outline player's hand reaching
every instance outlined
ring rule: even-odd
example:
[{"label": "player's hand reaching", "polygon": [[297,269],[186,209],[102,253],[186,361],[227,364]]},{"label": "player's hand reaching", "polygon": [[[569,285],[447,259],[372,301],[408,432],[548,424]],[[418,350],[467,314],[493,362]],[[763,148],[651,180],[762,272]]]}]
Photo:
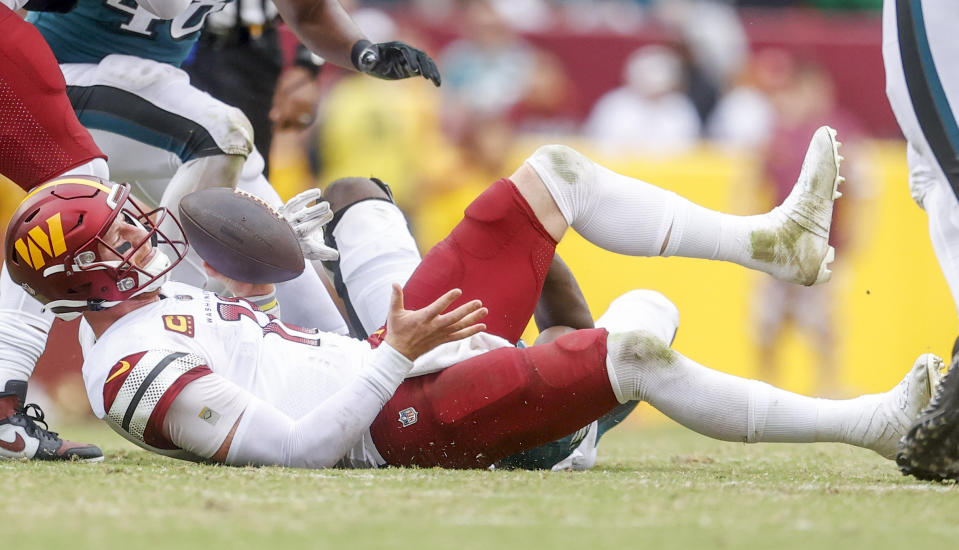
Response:
[{"label": "player's hand reaching", "polygon": [[339,255],[337,250],[326,245],[323,227],[332,220],[333,216],[329,203],[321,200],[321,190],[314,188],[299,193],[284,204],[279,210],[280,214],[288,221],[297,237],[302,252],[305,257],[312,260],[331,261],[337,260]]},{"label": "player's hand reaching", "polygon": [[401,42],[389,42],[373,44],[367,40],[361,40],[353,46],[351,54],[353,65],[361,72],[384,79],[391,80],[403,79],[419,75],[431,81],[437,88],[441,83],[441,76],[435,63],[425,52]]},{"label": "player's hand reaching", "polygon": [[459,288],[451,290],[429,305],[419,310],[405,310],[403,292],[399,285],[393,284],[385,341],[408,359],[413,360],[441,344],[466,338],[485,330],[487,325],[477,322],[487,315],[488,311],[479,300],[470,301],[446,313],[442,313],[463,294]]}]

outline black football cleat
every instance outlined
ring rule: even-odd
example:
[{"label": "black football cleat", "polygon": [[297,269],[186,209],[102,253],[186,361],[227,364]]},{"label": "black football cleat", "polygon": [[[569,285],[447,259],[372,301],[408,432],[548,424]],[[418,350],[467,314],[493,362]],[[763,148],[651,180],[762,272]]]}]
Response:
[{"label": "black football cleat", "polygon": [[959,480],[959,371],[958,362],[955,358],[947,372],[938,385],[928,406],[921,412],[919,417],[899,443],[896,460],[901,472],[905,475],[910,475],[922,480]]},{"label": "black football cleat", "polygon": [[104,458],[102,452],[97,446],[73,442],[61,439],[56,432],[49,431],[42,410],[35,404],[24,405],[27,387],[27,383],[23,381],[7,381],[4,391],[0,391],[0,459],[67,460],[89,462],[101,462]]}]

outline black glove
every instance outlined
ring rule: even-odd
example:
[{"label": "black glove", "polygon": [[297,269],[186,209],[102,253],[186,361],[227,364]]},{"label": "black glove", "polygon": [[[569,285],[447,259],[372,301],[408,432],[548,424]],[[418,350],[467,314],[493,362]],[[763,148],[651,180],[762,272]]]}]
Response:
[{"label": "black glove", "polygon": [[351,56],[353,64],[359,71],[387,80],[397,80],[419,75],[433,82],[436,87],[441,85],[441,77],[439,71],[434,61],[424,52],[401,42],[390,42],[374,44],[367,40],[360,40],[352,47]]}]

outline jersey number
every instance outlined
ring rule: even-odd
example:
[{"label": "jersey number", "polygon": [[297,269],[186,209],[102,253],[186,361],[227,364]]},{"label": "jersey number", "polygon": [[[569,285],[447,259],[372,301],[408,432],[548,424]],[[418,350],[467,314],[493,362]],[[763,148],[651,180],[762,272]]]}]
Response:
[{"label": "jersey number", "polygon": [[270,334],[275,334],[286,340],[312,346],[320,346],[320,339],[309,335],[316,333],[315,329],[302,329],[296,330],[271,318],[267,323],[263,324],[253,310],[238,301],[230,303],[217,303],[218,313],[223,320],[230,321],[236,321],[244,317],[253,320],[261,327],[264,337]]},{"label": "jersey number", "polygon": [[[190,3],[186,9],[175,17],[171,22],[170,33],[173,39],[182,39],[200,30],[207,16],[213,11],[222,9],[224,2],[220,0],[198,0]],[[107,5],[117,11],[125,13],[130,16],[128,21],[119,25],[122,30],[149,37],[153,37],[156,33],[153,29],[156,23],[161,20],[137,4],[136,0],[106,0]]]}]

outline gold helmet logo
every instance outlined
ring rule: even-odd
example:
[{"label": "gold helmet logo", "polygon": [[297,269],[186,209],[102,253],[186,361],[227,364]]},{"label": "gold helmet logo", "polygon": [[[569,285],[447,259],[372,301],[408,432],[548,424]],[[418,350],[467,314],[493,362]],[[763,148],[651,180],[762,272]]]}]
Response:
[{"label": "gold helmet logo", "polygon": [[47,229],[46,233],[40,226],[33,227],[28,233],[26,237],[17,240],[14,245],[17,252],[26,263],[37,270],[41,269],[45,264],[44,254],[54,258],[66,252],[66,246],[59,212],[46,220]]}]

